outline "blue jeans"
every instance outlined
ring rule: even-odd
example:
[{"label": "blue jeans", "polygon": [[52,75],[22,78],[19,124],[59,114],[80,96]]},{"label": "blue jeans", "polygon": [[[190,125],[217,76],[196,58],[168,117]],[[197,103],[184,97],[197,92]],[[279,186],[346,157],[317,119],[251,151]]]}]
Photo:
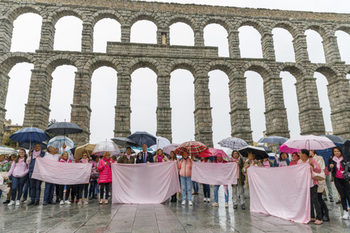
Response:
[{"label": "blue jeans", "polygon": [[[180,176],[181,181],[182,195],[182,199],[185,200],[186,200],[186,196],[187,198],[187,200],[192,200],[192,184],[191,177],[184,177]],[[186,194],[187,192],[187,195]]]},{"label": "blue jeans", "polygon": [[44,197],[44,203],[53,202],[54,187],[57,185],[51,183],[45,182]]},{"label": "blue jeans", "polygon": [[[214,202],[218,203],[218,193],[220,186],[221,185],[215,185],[214,188]],[[227,194],[225,194],[225,202],[228,203],[229,193],[228,188],[227,190]]]},{"label": "blue jeans", "polygon": [[[31,193],[31,200],[34,202],[35,201],[39,202],[40,198],[41,190],[41,185],[42,181],[34,179],[30,179]],[[32,173],[30,173],[29,176],[30,178],[32,175]]]},{"label": "blue jeans", "polygon": [[16,200],[16,193],[18,202],[21,198],[23,190],[23,187],[28,175],[24,175],[26,176],[19,178],[12,176],[12,187],[11,200],[14,201]]},{"label": "blue jeans", "polygon": [[210,198],[210,185],[206,184],[202,184],[203,186],[204,199],[205,198]]},{"label": "blue jeans", "polygon": [[90,183],[89,193],[89,197],[92,197],[96,195],[95,189],[96,191],[96,186],[98,186],[97,181],[98,180],[91,180]]},{"label": "blue jeans", "polygon": [[192,181],[193,187],[194,192],[198,193],[199,189],[199,185],[198,182],[194,181]]},{"label": "blue jeans", "polygon": [[29,175],[28,175],[24,185],[23,192],[23,200],[26,200],[28,196],[28,192],[30,197],[31,195],[31,191],[30,180]]}]

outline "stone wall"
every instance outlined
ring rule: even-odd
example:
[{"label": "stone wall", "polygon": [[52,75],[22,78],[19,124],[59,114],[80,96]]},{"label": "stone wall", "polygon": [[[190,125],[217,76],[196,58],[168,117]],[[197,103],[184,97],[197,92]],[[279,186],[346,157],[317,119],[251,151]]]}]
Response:
[{"label": "stone wall", "polygon": [[[289,137],[289,132],[285,106],[284,105],[280,72],[289,71],[297,80],[296,86],[298,99],[301,134],[324,134],[324,124],[318,98],[316,84],[313,76],[314,72],[319,72],[327,76],[334,134],[350,138],[350,112],[349,83],[346,79],[346,74],[350,72],[350,67],[341,61],[335,37],[335,30],[350,32],[350,14],[319,13],[272,10],[177,4],[131,1],[103,0],[40,0],[18,1],[9,0],[0,2],[0,96],[0,127],[2,126],[6,112],[5,107],[8,85],[8,73],[13,66],[21,62],[34,63],[28,101],[25,111],[24,125],[39,127],[45,129],[49,120],[52,73],[56,67],[65,64],[72,65],[77,68],[71,117],[71,121],[83,128],[84,133],[74,137],[78,145],[88,142],[90,133],[90,116],[91,78],[93,71],[102,66],[110,66],[118,72],[117,103],[115,107],[115,136],[127,136],[130,132],[130,113],[131,73],[141,67],[149,67],[157,74],[158,94],[157,121],[157,135],[171,139],[172,132],[169,88],[171,71],[180,68],[189,70],[194,75],[195,97],[195,139],[212,146],[212,123],[208,72],[218,69],[226,73],[229,79],[230,101],[231,135],[242,138],[251,143],[252,139],[249,112],[247,105],[245,71],[256,71],[262,76],[264,83],[266,129],[266,135],[276,135]],[[29,12],[39,14],[43,19],[39,49],[34,53],[16,53],[10,52],[13,24],[14,20],[20,15]],[[83,20],[82,47],[80,52],[53,51],[53,47],[56,22],[62,17],[73,15]],[[103,18],[116,19],[121,25],[121,43],[109,42],[106,53],[93,53],[93,32],[95,24]],[[248,59],[240,57],[238,30],[241,26],[252,26],[260,32],[263,55],[263,59]],[[286,63],[276,62],[273,44],[272,30],[277,27],[287,29],[293,37],[296,63]],[[203,30],[207,24],[218,23],[227,30],[230,57],[226,58],[219,57],[217,48],[204,46]],[[157,26],[157,44],[142,44],[130,43],[131,26],[136,22],[145,19],[154,22]],[[304,32],[308,29],[316,30],[322,36],[326,60],[326,64],[314,64],[309,61]],[[194,30],[195,46],[169,46],[169,27],[176,22],[187,23]],[[0,138],[3,132],[0,128]]]}]

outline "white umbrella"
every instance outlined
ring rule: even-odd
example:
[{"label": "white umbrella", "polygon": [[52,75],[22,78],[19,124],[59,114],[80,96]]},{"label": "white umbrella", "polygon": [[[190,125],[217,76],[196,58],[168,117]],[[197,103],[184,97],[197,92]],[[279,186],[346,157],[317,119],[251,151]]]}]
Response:
[{"label": "white umbrella", "polygon": [[4,146],[1,145],[0,148],[0,154],[11,154],[16,153],[16,150],[15,149],[10,147]]},{"label": "white umbrella", "polygon": [[160,148],[162,149],[166,146],[170,145],[171,144],[169,140],[166,138],[160,136],[156,136],[157,140],[156,138],[157,143],[151,146],[150,148],[153,148],[151,149],[156,150]]},{"label": "white umbrella", "polygon": [[306,135],[302,136],[298,136],[290,139],[283,144],[290,148],[300,149],[315,150],[323,150],[329,148],[335,147],[335,145],[331,140],[326,137],[322,136]]}]

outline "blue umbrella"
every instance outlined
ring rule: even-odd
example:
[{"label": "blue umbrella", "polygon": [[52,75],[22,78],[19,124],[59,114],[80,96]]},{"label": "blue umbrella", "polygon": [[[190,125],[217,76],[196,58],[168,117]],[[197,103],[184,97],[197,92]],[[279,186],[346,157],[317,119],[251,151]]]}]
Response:
[{"label": "blue umbrella", "polygon": [[33,127],[29,127],[27,128],[23,128],[17,131],[10,136],[10,139],[17,142],[22,143],[38,143],[49,140],[50,139],[49,135],[42,130],[38,128]]},{"label": "blue umbrella", "polygon": [[[30,142],[25,142],[27,143],[21,143],[20,142],[19,147],[27,149],[30,149],[31,145]],[[38,143],[41,145],[41,149],[43,150],[47,149],[47,145],[45,143],[41,142],[42,143]]]},{"label": "blue umbrella", "polygon": [[80,127],[73,123],[69,122],[58,122],[53,124],[45,130],[46,132],[58,135],[75,134],[82,133],[83,131]]},{"label": "blue umbrella", "polygon": [[288,140],[288,138],[277,136],[267,136],[269,137],[264,137],[259,140],[258,143],[267,143],[278,144],[282,144]]},{"label": "blue umbrella", "polygon": [[138,131],[132,134],[127,137],[128,138],[132,140],[138,144],[136,145],[142,146],[143,144],[147,144],[148,148],[149,147],[157,143],[157,138],[154,136],[146,132],[142,131]]}]

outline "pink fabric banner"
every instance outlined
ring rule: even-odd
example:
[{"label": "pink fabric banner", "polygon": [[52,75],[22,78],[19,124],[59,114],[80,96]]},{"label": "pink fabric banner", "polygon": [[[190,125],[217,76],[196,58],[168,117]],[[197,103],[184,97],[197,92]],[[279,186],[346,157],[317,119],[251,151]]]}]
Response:
[{"label": "pink fabric banner", "polygon": [[49,159],[37,158],[35,164],[34,170],[32,176],[32,178],[55,184],[66,185],[84,184],[89,183],[92,165],[91,163],[63,163],[54,161]]},{"label": "pink fabric banner", "polygon": [[112,203],[119,203],[152,204],[158,204],[164,202],[174,194],[181,191],[180,187],[178,171],[176,164],[176,162],[162,162],[164,163],[142,164],[120,164],[116,163],[112,164]]},{"label": "pink fabric banner", "polygon": [[201,183],[205,184],[216,185],[226,185],[237,184],[238,175],[238,168],[237,163],[209,163],[195,162],[193,163],[192,164],[192,173],[191,180]]},{"label": "pink fabric banner", "polygon": [[309,164],[300,164],[291,166],[274,168],[250,166],[251,167],[247,169],[250,195],[250,211],[255,212],[263,213],[300,223],[308,223],[310,219],[310,197],[311,173]]}]

